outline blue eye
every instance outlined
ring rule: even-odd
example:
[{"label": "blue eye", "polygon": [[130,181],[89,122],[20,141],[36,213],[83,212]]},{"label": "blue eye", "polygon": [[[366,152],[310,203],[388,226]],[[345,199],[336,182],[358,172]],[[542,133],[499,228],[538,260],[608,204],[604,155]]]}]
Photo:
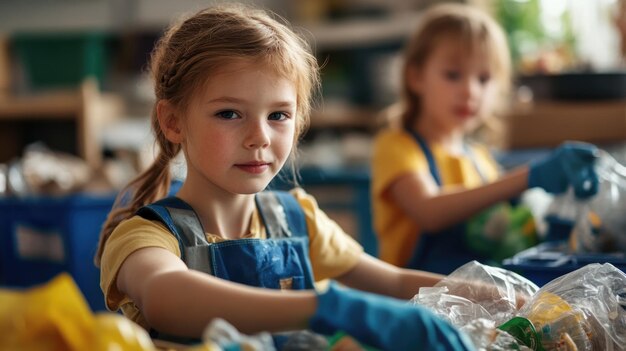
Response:
[{"label": "blue eye", "polygon": [[269,120],[274,120],[278,121],[286,119],[288,117],[285,113],[281,112],[272,112],[268,117]]},{"label": "blue eye", "polygon": [[227,111],[221,111],[215,114],[219,117],[225,119],[234,119],[238,117],[238,115],[236,112],[229,110],[225,110]]}]

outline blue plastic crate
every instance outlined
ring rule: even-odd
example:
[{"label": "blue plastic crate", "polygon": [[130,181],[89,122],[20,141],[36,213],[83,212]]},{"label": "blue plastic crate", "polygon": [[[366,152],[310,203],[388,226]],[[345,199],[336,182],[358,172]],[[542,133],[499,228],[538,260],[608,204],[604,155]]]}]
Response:
[{"label": "blue plastic crate", "polygon": [[523,251],[510,258],[503,261],[504,268],[514,271],[531,280],[539,286],[542,286],[554,279],[592,263],[610,263],[620,270],[626,272],[626,254],[622,253],[608,254],[592,253],[571,253],[568,249],[568,245],[566,241],[554,241],[552,242],[546,242]]},{"label": "blue plastic crate", "polygon": [[93,310],[105,310],[103,295],[99,286],[99,271],[93,263],[101,228],[114,202],[114,195],[105,196],[84,195],[83,194],[59,197],[0,198],[0,284],[13,287],[28,287],[46,282],[61,272],[68,272],[74,279]]}]

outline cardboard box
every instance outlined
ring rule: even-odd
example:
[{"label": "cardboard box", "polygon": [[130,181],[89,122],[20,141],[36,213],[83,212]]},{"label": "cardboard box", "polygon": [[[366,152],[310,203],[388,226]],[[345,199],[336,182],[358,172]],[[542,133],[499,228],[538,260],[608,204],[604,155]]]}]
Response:
[{"label": "cardboard box", "polygon": [[559,102],[539,102],[523,107],[518,107],[507,117],[505,147],[510,149],[544,147],[554,147],[565,141],[572,140],[584,141],[599,144],[626,141],[626,101],[619,100],[611,101]]}]

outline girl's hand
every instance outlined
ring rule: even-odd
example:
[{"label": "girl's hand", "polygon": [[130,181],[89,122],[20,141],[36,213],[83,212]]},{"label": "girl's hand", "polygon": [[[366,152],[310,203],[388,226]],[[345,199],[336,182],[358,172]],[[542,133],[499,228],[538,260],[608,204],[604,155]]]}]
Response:
[{"label": "girl's hand", "polygon": [[364,344],[379,348],[383,350],[416,350],[420,349],[437,350],[473,350],[474,348],[468,337],[445,321],[436,316],[427,308],[411,305],[395,299],[350,289],[340,288],[331,283],[327,291],[318,295],[318,306],[315,314],[310,321],[310,326],[313,331],[324,334],[333,334],[338,331],[344,331]]},{"label": "girl's hand", "polygon": [[581,198],[587,198],[596,194],[598,190],[598,177],[594,169],[594,164],[598,156],[598,151],[596,147],[590,144],[584,143],[564,143],[544,159],[534,163],[530,167],[528,181],[528,187],[540,187],[549,193],[558,194],[564,193],[569,186],[573,186],[576,197]]}]

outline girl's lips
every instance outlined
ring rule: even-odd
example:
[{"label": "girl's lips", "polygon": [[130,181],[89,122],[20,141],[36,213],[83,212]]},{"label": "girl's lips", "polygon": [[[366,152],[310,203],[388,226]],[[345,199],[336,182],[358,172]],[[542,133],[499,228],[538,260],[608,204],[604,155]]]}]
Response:
[{"label": "girl's lips", "polygon": [[235,166],[240,169],[246,172],[254,174],[260,174],[264,172],[269,168],[269,164],[267,163],[251,163],[249,164],[236,164]]},{"label": "girl's lips", "polygon": [[457,115],[461,117],[469,117],[474,115],[475,113],[473,109],[464,107],[463,107],[455,109],[456,116]]}]

